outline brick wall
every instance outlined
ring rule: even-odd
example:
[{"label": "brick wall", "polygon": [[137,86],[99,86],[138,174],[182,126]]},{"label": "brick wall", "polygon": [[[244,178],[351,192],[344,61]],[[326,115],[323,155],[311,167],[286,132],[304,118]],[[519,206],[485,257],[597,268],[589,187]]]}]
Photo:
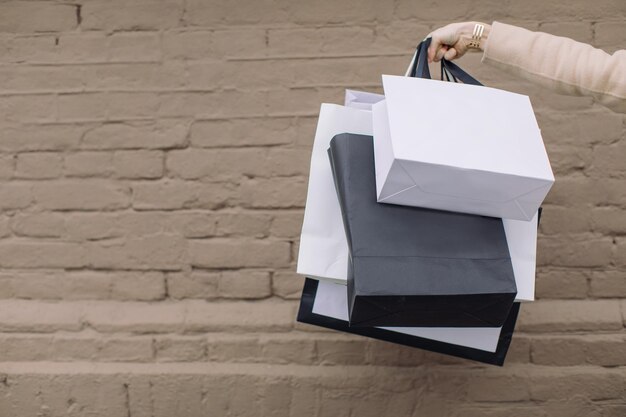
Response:
[{"label": "brick wall", "polygon": [[624,0],[522,1],[306,0],[23,0],[0,1],[0,416],[357,416],[626,416],[626,147],[625,118],[583,98],[559,96],[480,64],[478,54],[459,61],[464,68],[489,85],[531,95],[558,180],[547,201],[540,233],[537,302],[524,306],[506,366],[501,369],[327,331],[294,322],[302,281],[294,273],[313,135],[320,102],[341,102],[344,88],[380,90],[380,73],[402,74],[416,43],[434,28],[454,20],[497,20],[572,37],[612,51],[626,45]]}]

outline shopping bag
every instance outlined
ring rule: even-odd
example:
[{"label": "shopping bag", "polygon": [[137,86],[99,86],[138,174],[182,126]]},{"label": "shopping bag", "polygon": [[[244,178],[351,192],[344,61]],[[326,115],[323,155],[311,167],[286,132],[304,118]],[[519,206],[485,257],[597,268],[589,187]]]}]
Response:
[{"label": "shopping bag", "polygon": [[312,153],[308,188],[297,266],[297,274],[346,283],[348,251],[340,210],[334,187],[332,175],[326,151],[330,140],[337,134],[347,132],[368,135],[372,135],[371,112],[332,104],[322,104],[320,111]]},{"label": "shopping bag", "polygon": [[384,95],[368,92],[359,91],[347,89],[345,92],[345,96],[344,105],[348,107],[371,111],[372,105],[383,100],[384,100]]},{"label": "shopping bag", "polygon": [[[347,270],[348,248],[327,152],[330,141],[336,134],[347,132],[368,135],[372,135],[372,112],[331,104],[322,104],[312,151],[308,189],[297,264],[297,274],[347,284]],[[518,291],[516,301],[534,301],[537,228],[537,215],[531,222],[503,219]]]},{"label": "shopping bag", "polygon": [[391,328],[377,327],[350,327],[348,323],[348,312],[346,290],[347,286],[306,278],[301,298],[297,319],[300,322],[385,341],[490,364],[502,366],[504,362],[511,340],[519,310],[519,303],[514,304],[503,327],[499,328]]},{"label": "shopping bag", "polygon": [[443,62],[446,71],[465,83],[446,82],[430,79],[426,57],[429,40],[421,44],[415,62],[414,77],[382,75],[385,99],[372,105],[376,167],[377,198],[379,202],[430,208],[527,221],[532,220],[554,182],[554,178],[536,119],[528,96],[472,84],[479,83],[453,63]]},{"label": "shopping bag", "polygon": [[349,321],[351,326],[387,326],[480,327],[498,327],[504,324],[517,293],[513,268],[502,220],[497,218],[404,206],[380,204],[376,202],[374,155],[372,138],[351,134],[339,134],[331,140],[329,155],[350,252],[348,276],[348,289]]}]

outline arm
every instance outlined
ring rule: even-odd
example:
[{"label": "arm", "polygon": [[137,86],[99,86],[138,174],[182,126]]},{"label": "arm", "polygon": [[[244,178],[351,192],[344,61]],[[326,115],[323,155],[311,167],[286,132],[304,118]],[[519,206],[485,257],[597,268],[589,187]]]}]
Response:
[{"label": "arm", "polygon": [[498,67],[561,93],[576,95],[588,95],[594,97],[599,102],[617,112],[626,113],[626,50],[617,51],[612,55],[586,44],[569,39],[539,32],[535,32],[497,22],[493,22],[488,40],[485,44],[482,62]]},{"label": "arm", "polygon": [[[480,49],[484,51],[483,62],[513,73],[564,94],[587,95],[594,97],[599,102],[617,112],[626,113],[626,50],[620,50],[611,55],[589,45],[566,38],[539,32],[535,32],[494,21],[493,26],[485,25],[485,32]],[[459,58],[469,50],[468,44],[475,22],[450,24],[431,33],[433,39],[429,53],[429,61],[438,61],[443,57],[450,59]]]}]

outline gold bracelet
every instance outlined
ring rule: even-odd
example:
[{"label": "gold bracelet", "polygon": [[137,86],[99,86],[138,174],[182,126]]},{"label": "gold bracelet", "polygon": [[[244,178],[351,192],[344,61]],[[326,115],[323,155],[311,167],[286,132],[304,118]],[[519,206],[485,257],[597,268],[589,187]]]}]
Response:
[{"label": "gold bracelet", "polygon": [[468,46],[470,48],[480,49],[480,45],[482,36],[484,31],[484,25],[476,23],[474,27],[471,40],[469,41]]}]

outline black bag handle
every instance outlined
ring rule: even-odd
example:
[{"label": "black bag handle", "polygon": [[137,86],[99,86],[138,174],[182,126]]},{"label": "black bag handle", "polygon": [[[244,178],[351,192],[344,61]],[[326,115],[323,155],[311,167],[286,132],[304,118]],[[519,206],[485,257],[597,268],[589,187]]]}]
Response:
[{"label": "black bag handle", "polygon": [[[424,78],[431,79],[431,75],[428,67],[427,52],[432,40],[430,37],[425,39],[417,46],[414,61],[408,75],[411,77]],[[443,81],[445,75],[446,80],[450,82],[450,77],[456,82],[460,81],[465,84],[478,85],[483,86],[480,82],[466,72],[453,62],[443,59],[441,61],[441,78]]]}]

